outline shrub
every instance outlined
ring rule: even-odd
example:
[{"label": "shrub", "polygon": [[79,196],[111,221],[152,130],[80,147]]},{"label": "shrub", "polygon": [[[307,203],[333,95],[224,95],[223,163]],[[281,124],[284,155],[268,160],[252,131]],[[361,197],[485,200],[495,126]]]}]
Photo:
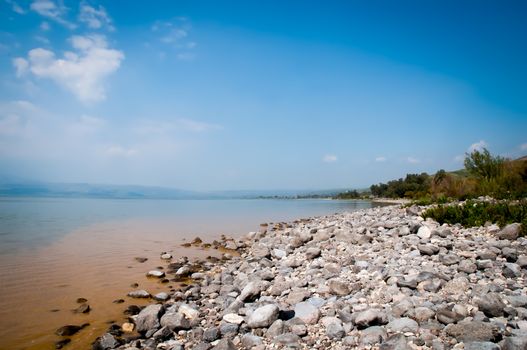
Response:
[{"label": "shrub", "polygon": [[512,202],[485,202],[470,200],[462,204],[439,205],[425,211],[422,216],[425,218],[431,218],[440,223],[454,224],[458,223],[465,227],[471,227],[482,226],[489,222],[498,224],[501,227],[514,222],[521,223],[522,235],[527,235],[527,200]]}]

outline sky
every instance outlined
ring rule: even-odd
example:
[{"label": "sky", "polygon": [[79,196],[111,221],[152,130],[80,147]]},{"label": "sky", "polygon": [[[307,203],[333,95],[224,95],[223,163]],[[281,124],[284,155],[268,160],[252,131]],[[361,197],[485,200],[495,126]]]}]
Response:
[{"label": "sky", "polygon": [[412,173],[460,169],[466,152],[487,147],[492,153],[512,158],[527,155],[527,1],[271,1],[120,1],[0,0],[0,178],[14,180],[160,186],[194,190],[245,190],[362,188]]}]

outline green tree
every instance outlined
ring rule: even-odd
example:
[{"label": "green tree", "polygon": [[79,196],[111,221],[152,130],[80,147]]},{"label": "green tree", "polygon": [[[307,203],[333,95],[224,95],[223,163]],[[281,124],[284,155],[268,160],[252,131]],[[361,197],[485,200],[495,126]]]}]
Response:
[{"label": "green tree", "polygon": [[499,156],[492,156],[489,151],[484,147],[482,151],[476,150],[472,151],[470,154],[466,154],[464,162],[465,167],[470,174],[474,176],[489,181],[498,178],[501,174],[503,170],[503,166],[505,159]]}]

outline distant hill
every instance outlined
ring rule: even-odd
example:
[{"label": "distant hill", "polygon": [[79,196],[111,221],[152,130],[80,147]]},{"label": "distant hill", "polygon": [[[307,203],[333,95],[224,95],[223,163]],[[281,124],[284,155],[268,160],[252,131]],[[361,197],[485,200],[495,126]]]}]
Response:
[{"label": "distant hill", "polygon": [[342,191],[342,189],[326,190],[248,190],[214,191],[203,192],[161,187],[122,185],[90,184],[84,183],[58,183],[36,182],[0,182],[0,197],[50,197],[73,198],[104,198],[127,199],[243,199],[266,198],[300,198],[329,197]]}]

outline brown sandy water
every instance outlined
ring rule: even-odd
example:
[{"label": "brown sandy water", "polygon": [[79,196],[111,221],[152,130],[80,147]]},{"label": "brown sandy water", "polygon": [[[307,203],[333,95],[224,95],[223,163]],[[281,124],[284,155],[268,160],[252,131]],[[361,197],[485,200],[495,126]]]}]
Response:
[{"label": "brown sandy water", "polygon": [[[81,229],[48,246],[10,256],[6,255],[0,257],[2,282],[0,289],[0,349],[55,349],[54,343],[63,338],[54,334],[55,330],[66,324],[80,325],[86,323],[91,324],[72,337],[72,343],[65,348],[88,349],[95,338],[103,333],[112,321],[120,324],[126,320],[123,311],[129,304],[146,305],[150,300],[132,299],[125,295],[132,290],[131,283],[139,283],[138,289],[144,289],[153,294],[168,290],[174,283],[162,284],[156,279],[146,277],[146,272],[159,266],[166,266],[167,262],[160,259],[160,252],[168,251],[175,257],[204,258],[209,255],[220,256],[218,250],[180,247],[184,239],[174,240],[174,227],[169,224],[143,220],[139,221],[130,220],[126,222],[98,224]],[[75,302],[80,297],[86,298],[92,310],[87,314],[76,314],[72,311],[80,305]],[[147,257],[147,261],[143,263],[136,262],[135,257]],[[117,305],[111,301],[122,298],[126,302]],[[212,238],[210,234],[200,236],[205,240]]]}]

